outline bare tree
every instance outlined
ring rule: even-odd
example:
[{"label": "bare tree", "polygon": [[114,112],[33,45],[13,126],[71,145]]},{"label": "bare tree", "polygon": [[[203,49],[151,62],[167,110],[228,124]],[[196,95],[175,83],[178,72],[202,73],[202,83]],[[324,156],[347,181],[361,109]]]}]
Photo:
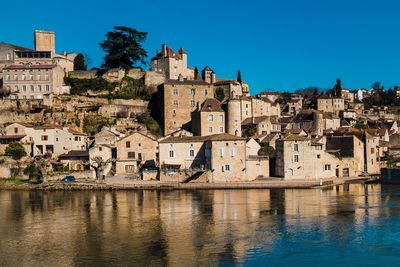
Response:
[{"label": "bare tree", "polygon": [[103,182],[104,180],[104,176],[103,174],[105,169],[108,164],[114,161],[113,159],[104,160],[100,157],[95,157],[91,159],[92,163],[90,163],[90,167],[94,169],[96,178],[96,182]]},{"label": "bare tree", "polygon": [[48,181],[47,178],[48,170],[50,165],[51,157],[49,154],[44,154],[46,155],[35,156],[34,159],[34,163],[37,173],[37,181],[40,182],[45,183]]}]

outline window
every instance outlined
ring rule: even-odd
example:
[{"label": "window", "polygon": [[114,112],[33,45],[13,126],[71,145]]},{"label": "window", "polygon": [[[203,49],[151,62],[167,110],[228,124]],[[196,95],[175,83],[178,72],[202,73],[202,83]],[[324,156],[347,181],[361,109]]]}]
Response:
[{"label": "window", "polygon": [[42,141],[47,141],[48,140],[48,136],[46,135],[42,135],[41,138]]},{"label": "window", "polygon": [[125,165],[125,170],[127,173],[132,172],[134,172],[134,165]]},{"label": "window", "polygon": [[173,95],[178,95],[178,89],[174,88],[173,89]]},{"label": "window", "polygon": [[371,154],[375,153],[374,152],[374,148],[371,148]]},{"label": "window", "polygon": [[46,85],[46,92],[49,92],[49,85]]},{"label": "window", "polygon": [[14,129],[14,133],[17,134],[18,132],[18,127],[15,127]]},{"label": "window", "polygon": [[298,144],[294,144],[293,147],[293,151],[299,151],[299,147]]},{"label": "window", "polygon": [[175,151],[171,150],[169,152],[169,157],[172,158],[174,157],[174,152]]},{"label": "window", "polygon": [[173,100],[173,104],[174,106],[178,106],[178,100]]},{"label": "window", "polygon": [[34,86],[32,84],[30,87],[30,92],[34,92]]},{"label": "window", "polygon": [[15,92],[18,92],[19,90],[19,89],[18,85],[15,85]]},{"label": "window", "polygon": [[229,164],[225,164],[227,165],[222,166],[222,170],[225,171],[229,172],[231,169]]},{"label": "window", "polygon": [[23,85],[22,87],[22,91],[25,92],[26,92],[26,85]]},{"label": "window", "polygon": [[80,137],[76,136],[75,136],[74,140],[76,141],[80,141]]},{"label": "window", "polygon": [[190,89],[190,93],[191,95],[195,95],[195,89]]},{"label": "window", "polygon": [[40,85],[38,85],[38,92],[42,92],[42,86]]},{"label": "window", "polygon": [[131,146],[131,144],[128,140],[126,143],[126,148],[130,148]]},{"label": "window", "polygon": [[236,156],[236,148],[232,148],[231,151],[231,156],[234,157]]},{"label": "window", "polygon": [[213,127],[209,127],[208,132],[211,133],[213,132]]},{"label": "window", "polygon": [[189,149],[189,155],[190,157],[194,157],[195,156],[195,152],[192,148],[190,151]]},{"label": "window", "polygon": [[138,160],[141,161],[142,161],[142,153],[138,153]]},{"label": "window", "polygon": [[208,117],[209,121],[213,121],[213,115],[211,113]]},{"label": "window", "polygon": [[317,159],[320,159],[321,155],[319,154],[317,154]]},{"label": "window", "polygon": [[11,60],[11,53],[7,53],[6,59],[9,61]]},{"label": "window", "polygon": [[324,167],[325,172],[326,171],[330,171],[331,169],[331,165],[329,164],[325,164]]},{"label": "window", "polygon": [[224,133],[224,127],[220,127],[220,133]]},{"label": "window", "polygon": [[224,115],[220,114],[222,115],[219,115],[219,120],[221,123],[224,119]]},{"label": "window", "polygon": [[141,147],[141,143],[138,143],[138,147]]},{"label": "window", "polygon": [[102,147],[99,147],[99,151],[102,151]]},{"label": "window", "polygon": [[5,80],[9,80],[10,79],[10,75],[6,75]]},{"label": "window", "polygon": [[196,104],[195,100],[190,100],[190,104],[193,108]]},{"label": "window", "polygon": [[299,162],[299,156],[298,155],[294,155],[293,158],[293,162]]},{"label": "window", "polygon": [[127,155],[128,153],[128,158],[135,158],[135,152],[128,152]]},{"label": "window", "polygon": [[219,151],[220,158],[221,157],[225,156],[224,155],[224,148],[220,148]]}]

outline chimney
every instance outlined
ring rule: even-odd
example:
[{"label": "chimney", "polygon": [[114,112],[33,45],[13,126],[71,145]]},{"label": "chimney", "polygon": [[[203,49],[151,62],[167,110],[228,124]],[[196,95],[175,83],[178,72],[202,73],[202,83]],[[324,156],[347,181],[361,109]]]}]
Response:
[{"label": "chimney", "polygon": [[166,44],[162,44],[162,52],[163,56],[167,56],[167,48]]}]

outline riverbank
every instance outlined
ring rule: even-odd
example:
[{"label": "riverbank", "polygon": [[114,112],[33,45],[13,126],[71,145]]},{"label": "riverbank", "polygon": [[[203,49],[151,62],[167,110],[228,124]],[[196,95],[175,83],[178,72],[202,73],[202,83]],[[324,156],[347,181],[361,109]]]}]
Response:
[{"label": "riverbank", "polygon": [[88,190],[204,190],[208,189],[212,190],[219,189],[271,189],[275,188],[286,189],[305,189],[326,188],[347,183],[362,183],[366,181],[367,177],[352,177],[348,178],[315,180],[294,180],[272,179],[258,181],[240,182],[203,183],[162,183],[158,181],[140,181],[125,179],[107,179],[105,183],[97,183],[90,181],[71,183],[52,182],[40,184],[31,183],[25,180],[10,180],[4,179],[0,180],[0,190],[27,190],[50,191],[64,190],[65,191]]}]

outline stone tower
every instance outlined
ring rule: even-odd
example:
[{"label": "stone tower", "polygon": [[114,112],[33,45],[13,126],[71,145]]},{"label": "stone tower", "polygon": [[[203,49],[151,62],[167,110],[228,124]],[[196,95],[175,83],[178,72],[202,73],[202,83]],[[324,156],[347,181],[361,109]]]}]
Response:
[{"label": "stone tower", "polygon": [[230,99],[227,104],[226,121],[226,129],[228,134],[235,135],[240,137],[242,136],[241,125],[241,103],[239,99]]},{"label": "stone tower", "polygon": [[202,71],[202,79],[206,82],[211,84],[215,83],[216,78],[215,73],[210,67],[206,66]]},{"label": "stone tower", "polygon": [[38,51],[50,51],[54,56],[55,52],[55,34],[54,32],[38,30],[35,30],[34,35],[34,42],[35,50]]}]

